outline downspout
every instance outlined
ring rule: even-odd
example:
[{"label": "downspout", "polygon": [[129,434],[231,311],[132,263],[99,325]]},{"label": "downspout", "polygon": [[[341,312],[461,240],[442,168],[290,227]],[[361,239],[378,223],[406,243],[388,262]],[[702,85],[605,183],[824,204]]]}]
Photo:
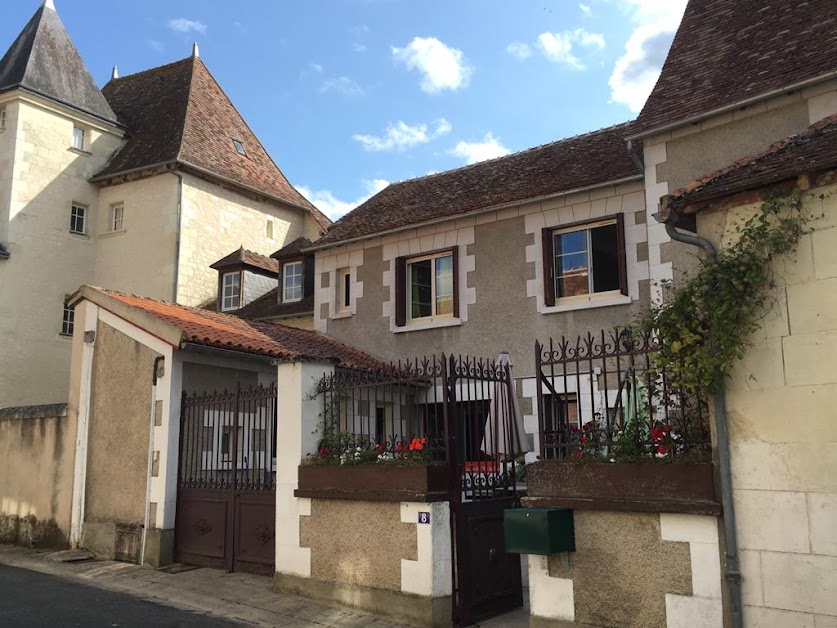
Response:
[{"label": "downspout", "polygon": [[[730,596],[732,623],[733,628],[742,628],[743,622],[741,592],[741,575],[738,554],[734,505],[732,487],[728,421],[725,398],[725,378],[723,374],[716,376],[714,402],[718,457],[719,477],[724,525],[726,552],[726,579]],[[672,215],[665,217],[660,213],[654,215],[655,219],[665,224],[666,233],[675,241],[702,248],[713,258],[718,254],[716,248],[708,239],[678,231],[674,224],[678,215],[670,209]]]},{"label": "downspout", "polygon": [[177,294],[179,279],[179,265],[181,241],[182,208],[183,186],[183,175],[173,171],[170,173],[178,179],[178,188],[176,212],[175,255],[174,261],[172,303],[178,303]]},{"label": "downspout", "polygon": [[156,393],[158,374],[160,367],[160,363],[164,360],[164,356],[156,356],[153,363],[152,379],[151,406],[149,428],[149,437],[147,467],[145,510],[144,521],[140,553],[140,566],[144,566],[147,534],[150,523],[150,508],[151,486],[153,465],[154,435],[156,412]]}]

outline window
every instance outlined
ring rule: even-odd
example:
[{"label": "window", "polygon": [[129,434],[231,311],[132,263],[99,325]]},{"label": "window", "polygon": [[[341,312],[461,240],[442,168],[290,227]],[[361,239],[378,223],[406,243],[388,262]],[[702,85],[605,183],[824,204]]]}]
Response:
[{"label": "window", "polygon": [[274,224],[273,220],[268,219],[266,222],[266,227],[265,232],[266,238],[270,239],[274,239]]},{"label": "window", "polygon": [[456,249],[413,258],[397,258],[396,263],[397,282],[396,289],[397,306],[396,317],[396,326],[403,326],[409,321],[423,320],[430,321],[441,318],[453,318],[458,316],[457,281],[457,260]]},{"label": "window", "polygon": [[85,146],[85,130],[78,127],[74,127],[73,130],[72,143],[72,147],[79,150],[84,150]]},{"label": "window", "polygon": [[283,302],[301,301],[303,294],[303,265],[301,261],[297,261],[284,264],[283,269]]},{"label": "window", "polygon": [[236,150],[240,155],[245,156],[246,156],[246,152],[242,142],[239,140],[233,140],[234,145]]},{"label": "window", "polygon": [[571,227],[544,230],[545,298],[547,305],[554,305],[556,300],[590,296],[595,294],[621,292],[627,295],[627,285],[624,248],[624,232],[621,214],[616,217]]},{"label": "window", "polygon": [[351,274],[350,269],[346,268],[338,270],[337,275],[338,279],[336,289],[337,310],[341,312],[347,311],[350,309],[351,297]]},{"label": "window", "polygon": [[111,205],[110,212],[110,220],[109,231],[121,231],[124,227],[124,205],[120,204]]},{"label": "window", "polygon": [[72,204],[71,209],[70,232],[76,234],[86,234],[86,215],[87,207],[80,205]]},{"label": "window", "polygon": [[5,129],[6,123],[6,112],[5,108],[0,108],[0,130]]},{"label": "window", "polygon": [[74,326],[74,308],[70,306],[67,299],[65,299],[63,306],[62,325],[61,334],[70,336],[73,334]]},{"label": "window", "polygon": [[240,307],[241,293],[241,276],[239,272],[233,272],[231,273],[225,273],[222,277],[222,292],[221,307],[222,311],[232,310]]}]

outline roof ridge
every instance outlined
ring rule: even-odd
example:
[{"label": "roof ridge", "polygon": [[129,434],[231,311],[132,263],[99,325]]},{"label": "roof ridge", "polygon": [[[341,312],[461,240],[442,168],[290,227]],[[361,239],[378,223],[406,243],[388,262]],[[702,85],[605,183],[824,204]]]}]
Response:
[{"label": "roof ridge", "polygon": [[584,139],[590,136],[614,130],[618,127],[623,126],[628,126],[634,122],[634,120],[629,120],[624,122],[618,123],[583,133],[558,139],[538,145],[526,148],[504,155],[488,159],[438,172],[392,182],[387,187],[418,181],[424,179],[440,176],[462,171],[508,159],[521,155],[550,147],[571,140]]},{"label": "roof ridge", "polygon": [[111,78],[106,84],[115,83],[127,80],[128,79],[134,79],[150,73],[170,68],[172,66],[180,64],[190,60],[193,57],[189,56],[172,62],[170,62],[157,66],[115,78]]}]

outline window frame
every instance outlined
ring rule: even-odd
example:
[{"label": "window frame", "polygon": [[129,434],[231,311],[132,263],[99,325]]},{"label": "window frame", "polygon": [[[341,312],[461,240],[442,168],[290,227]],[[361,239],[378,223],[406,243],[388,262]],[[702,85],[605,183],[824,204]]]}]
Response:
[{"label": "window frame", "polygon": [[238,155],[243,157],[247,157],[246,149],[245,149],[243,141],[237,139],[233,139],[234,147]]},{"label": "window frame", "polygon": [[265,234],[266,238],[270,240],[274,240],[276,238],[274,237],[275,229],[274,220],[267,218],[265,226]]},{"label": "window frame", "polygon": [[[231,272],[221,273],[219,281],[219,308],[222,312],[233,311],[241,308],[243,279],[241,271],[233,271]],[[233,294],[227,295],[227,288],[237,288],[237,294]],[[237,283],[233,283],[227,284],[227,277],[233,277],[237,278]],[[230,305],[226,305],[229,298]]]},{"label": "window frame", "polygon": [[[86,129],[82,127],[74,125],[73,127],[71,144],[72,148],[82,151],[87,150],[85,149],[86,143]],[[80,139],[80,145],[78,145],[77,140]]]},{"label": "window frame", "polygon": [[[301,301],[305,295],[305,269],[304,260],[285,261],[282,265],[282,303],[289,303]],[[299,267],[298,278],[299,276],[299,286],[291,286],[291,290],[298,288],[299,292],[299,297],[288,297],[288,278],[297,276],[297,274],[289,275],[288,271],[290,267]]]},{"label": "window frame", "polygon": [[[396,327],[407,327],[414,324],[418,325],[443,321],[459,320],[459,246],[435,250],[415,255],[395,258],[396,284],[395,288],[396,308]],[[408,274],[409,264],[430,259],[437,259],[445,257],[452,257],[452,289],[453,305],[451,314],[436,314],[435,271],[432,275],[432,301],[433,315],[414,318],[411,314],[410,302],[411,292]]]},{"label": "window frame", "polygon": [[[544,285],[544,302],[546,306],[587,301],[593,301],[619,295],[628,296],[627,268],[624,221],[624,213],[619,213],[589,220],[543,228],[542,233],[542,261]],[[562,297],[557,297],[554,239],[555,235],[580,231],[587,231],[587,249],[589,274],[588,281],[592,281],[595,270],[592,266],[589,247],[590,239],[589,231],[594,228],[615,223],[617,234],[617,247],[616,254],[619,285],[617,289],[599,292],[589,292],[584,294]]]},{"label": "window frame", "polygon": [[7,115],[5,106],[1,107],[0,108],[0,131],[5,130],[6,126],[6,121]]},{"label": "window frame", "polygon": [[63,336],[72,336],[74,332],[74,307],[69,307],[69,297],[66,297],[63,302],[62,319],[60,335]]},{"label": "window frame", "polygon": [[351,307],[351,268],[347,267],[337,270],[337,276],[335,296],[336,302],[336,311],[339,313],[346,313],[350,311]]},{"label": "window frame", "polygon": [[[109,232],[118,232],[124,230],[124,216],[125,212],[124,207],[124,203],[115,203],[110,206],[109,217]],[[119,216],[117,219],[117,210],[119,210]]]},{"label": "window frame", "polygon": [[[78,203],[72,202],[71,207],[70,228],[69,230],[71,234],[80,235],[87,235],[88,213],[88,206]],[[81,224],[81,229],[74,228],[74,226],[80,218]],[[81,215],[80,217],[76,214],[76,210],[81,210]]]}]

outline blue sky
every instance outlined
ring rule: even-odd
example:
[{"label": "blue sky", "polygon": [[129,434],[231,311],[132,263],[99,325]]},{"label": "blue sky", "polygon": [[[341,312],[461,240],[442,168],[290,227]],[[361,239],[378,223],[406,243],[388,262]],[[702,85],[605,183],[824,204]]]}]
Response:
[{"label": "blue sky", "polygon": [[[291,182],[334,219],[388,183],[461,166],[634,118],[655,81],[686,0],[373,0],[241,0],[232,3],[213,0],[145,0],[141,3],[110,0],[54,0],[59,14],[98,83],[105,84],[115,64],[122,76],[189,56],[193,40],[199,43],[202,58]],[[0,48],[7,48],[40,4],[40,0],[15,0],[5,5],[0,30]]]}]

